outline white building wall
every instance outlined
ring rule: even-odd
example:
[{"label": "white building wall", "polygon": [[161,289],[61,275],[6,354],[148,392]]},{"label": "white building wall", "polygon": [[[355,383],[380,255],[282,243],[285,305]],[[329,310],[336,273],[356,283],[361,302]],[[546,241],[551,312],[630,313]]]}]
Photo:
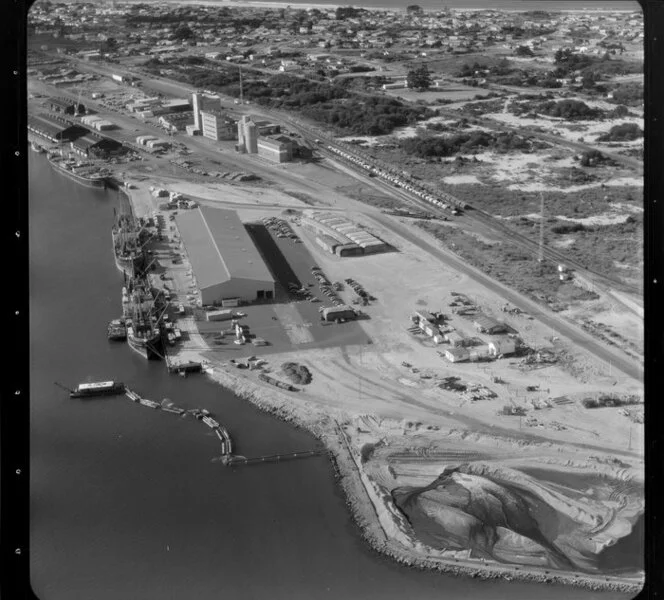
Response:
[{"label": "white building wall", "polygon": [[202,303],[205,305],[210,305],[225,298],[239,298],[245,301],[250,302],[256,301],[258,291],[271,291],[274,298],[274,282],[270,281],[263,281],[235,278],[230,279],[232,280],[211,286],[201,288]]}]

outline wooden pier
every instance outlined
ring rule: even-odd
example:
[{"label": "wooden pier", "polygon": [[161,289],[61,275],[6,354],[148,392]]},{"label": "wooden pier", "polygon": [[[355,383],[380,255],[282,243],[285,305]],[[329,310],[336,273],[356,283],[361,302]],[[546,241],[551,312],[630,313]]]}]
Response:
[{"label": "wooden pier", "polygon": [[328,455],[328,450],[310,450],[308,451],[303,451],[254,457],[231,456],[226,462],[227,466],[245,465],[255,464],[269,462],[280,462],[284,460],[289,460],[313,457],[313,456]]}]

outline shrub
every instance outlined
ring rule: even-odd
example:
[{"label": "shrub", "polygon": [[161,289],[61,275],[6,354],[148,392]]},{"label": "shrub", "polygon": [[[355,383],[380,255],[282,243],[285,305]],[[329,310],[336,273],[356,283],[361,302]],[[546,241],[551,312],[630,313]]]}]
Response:
[{"label": "shrub", "polygon": [[552,232],[558,234],[564,234],[577,232],[586,230],[586,228],[583,224],[571,222],[572,223],[566,223],[553,226],[551,229]]},{"label": "shrub", "polygon": [[311,374],[307,367],[293,362],[287,362],[282,364],[282,372],[291,379],[292,382],[298,384],[308,384],[311,382],[312,378]]},{"label": "shrub", "polygon": [[609,132],[598,137],[598,141],[628,141],[636,139],[643,136],[643,131],[634,123],[622,123],[612,127]]},{"label": "shrub", "polygon": [[375,445],[371,443],[365,443],[361,448],[360,452],[361,462],[363,465],[370,460],[373,455],[375,451]]}]

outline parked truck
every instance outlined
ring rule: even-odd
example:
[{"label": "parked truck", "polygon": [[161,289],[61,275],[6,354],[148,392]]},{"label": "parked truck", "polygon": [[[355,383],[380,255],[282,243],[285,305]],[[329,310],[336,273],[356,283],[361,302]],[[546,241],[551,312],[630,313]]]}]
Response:
[{"label": "parked truck", "polygon": [[216,310],[210,311],[206,313],[206,317],[207,321],[221,321],[232,320],[234,317],[234,313],[232,309],[222,309],[220,310]]}]

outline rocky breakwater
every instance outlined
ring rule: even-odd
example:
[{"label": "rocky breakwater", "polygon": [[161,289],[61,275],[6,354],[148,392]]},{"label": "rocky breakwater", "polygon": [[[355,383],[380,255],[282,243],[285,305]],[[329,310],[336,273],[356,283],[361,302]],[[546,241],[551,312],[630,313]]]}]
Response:
[{"label": "rocky breakwater", "polygon": [[[249,401],[260,409],[286,422],[309,431],[329,450],[336,478],[345,495],[347,506],[363,537],[372,549],[403,565],[422,570],[433,570],[452,575],[486,579],[502,579],[557,584],[563,583],[589,589],[618,591],[628,593],[637,592],[642,584],[636,577],[633,583],[616,577],[601,577],[584,574],[509,565],[490,559],[471,557],[467,548],[441,551],[423,542],[408,515],[390,495],[387,491],[372,483],[362,468],[360,454],[353,449],[351,440],[341,427],[347,415],[324,412],[301,397],[296,398],[273,387],[252,381],[247,377],[216,368],[211,376],[214,380],[240,397]],[[502,534],[508,542],[510,536]]]}]

